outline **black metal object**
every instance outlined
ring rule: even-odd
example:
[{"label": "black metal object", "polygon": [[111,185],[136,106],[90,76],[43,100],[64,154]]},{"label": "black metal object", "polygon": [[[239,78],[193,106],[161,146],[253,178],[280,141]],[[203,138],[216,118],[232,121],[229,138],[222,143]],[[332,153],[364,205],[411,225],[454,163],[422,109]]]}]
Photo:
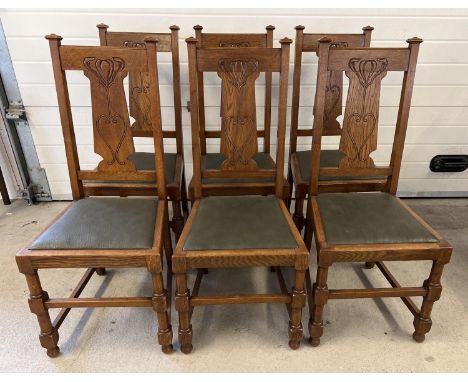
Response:
[{"label": "black metal object", "polygon": [[430,166],[430,170],[434,172],[462,172],[468,168],[468,155],[438,155],[431,159]]},{"label": "black metal object", "polygon": [[11,204],[6,184],[4,179],[3,174],[1,167],[0,168],[0,192],[4,204],[7,205]]}]

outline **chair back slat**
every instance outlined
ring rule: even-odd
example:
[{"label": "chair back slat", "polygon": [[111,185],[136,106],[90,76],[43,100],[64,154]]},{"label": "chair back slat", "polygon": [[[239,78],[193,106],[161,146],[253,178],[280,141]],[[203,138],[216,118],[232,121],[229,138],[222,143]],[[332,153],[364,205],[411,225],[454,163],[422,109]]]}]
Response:
[{"label": "chair back slat", "polygon": [[[180,71],[178,37],[179,26],[170,26],[171,33],[121,32],[109,31],[107,24],[97,24],[99,32],[101,46],[108,46],[134,48],[145,48],[145,38],[151,38],[158,41],[158,53],[163,52],[172,52],[172,73],[174,100],[175,124],[175,135],[178,154],[183,155],[182,117],[180,81]],[[130,116],[134,118],[132,126],[133,135],[140,137],[153,137],[149,106],[148,91],[149,83],[147,71],[129,71],[129,96]],[[164,138],[174,138],[173,131],[163,131]]]},{"label": "chair back slat", "polygon": [[[318,40],[322,38],[326,37],[332,41],[332,47],[342,47],[347,48],[352,47],[361,48],[370,46],[371,34],[374,28],[369,26],[362,28],[364,32],[360,34],[312,33],[304,33],[304,26],[296,26],[296,47],[294,68],[293,93],[291,119],[290,146],[290,152],[297,152],[297,136],[312,136],[312,129],[300,129],[298,124],[302,63],[302,58],[303,52],[313,52],[318,54]],[[341,126],[337,119],[342,115],[343,83],[343,70],[336,70],[329,73],[325,95],[324,129],[323,134],[329,136],[337,136],[341,135]]]},{"label": "chair back slat", "polygon": [[[332,40],[325,36],[319,43],[319,59],[317,79],[316,104],[314,116],[312,157],[310,179],[310,195],[316,195],[318,191],[318,180],[320,176],[385,176],[386,180],[385,191],[395,194],[397,186],[407,126],[419,44],[423,41],[417,38],[406,40],[409,44],[407,48],[344,48],[332,47]],[[329,74],[334,71],[344,71],[349,80],[349,85],[339,149],[343,156],[337,168],[320,168],[320,159],[321,139],[324,134],[324,118],[326,106],[322,98],[327,89]],[[397,122],[391,156],[390,165],[386,167],[376,166],[371,155],[377,148],[378,123],[381,82],[386,75],[388,71],[399,71],[404,72]]]},{"label": "chair back slat", "polygon": [[[229,48],[200,48],[197,39],[191,37],[187,40],[188,50],[190,84],[192,135],[194,173],[193,182],[195,199],[202,197],[201,183],[202,177],[211,178],[231,178],[235,177],[254,178],[275,177],[276,195],[282,197],[283,191],[284,143],[286,124],[287,96],[289,61],[289,46],[292,40],[286,39],[280,40],[281,48],[259,48],[251,47]],[[278,142],[276,159],[276,166],[274,170],[267,170],[259,169],[253,157],[258,152],[257,135],[255,91],[255,83],[261,72],[276,71],[280,73],[280,81],[278,125]],[[221,79],[222,83],[221,87],[222,91],[220,115],[221,119],[221,153],[226,157],[219,170],[201,170],[201,149],[199,93],[199,77],[205,72],[216,72]]]},{"label": "chair back slat", "polygon": [[[275,28],[272,24],[266,27],[266,33],[250,33],[246,34],[240,33],[202,33],[203,27],[197,24],[194,28],[198,44],[197,46],[201,48],[273,48],[273,32]],[[257,130],[257,138],[263,138],[263,152],[270,153],[271,116],[272,78],[272,70],[263,70],[263,66],[260,71],[265,72],[265,94],[264,117],[263,130]],[[204,92],[204,80],[203,71],[218,71],[216,67],[211,67],[213,70],[206,70],[203,68],[198,76],[198,97],[200,133],[201,145],[202,154],[206,154],[206,140],[218,132],[221,137],[221,131],[206,131],[205,127]],[[223,81],[221,87],[221,94],[225,94],[227,91],[224,87],[227,82]],[[209,57],[208,62],[214,62]],[[220,101],[223,102],[223,96]]]},{"label": "chair back slat", "polygon": [[[149,181],[158,183],[158,196],[164,199],[166,194],[163,159],[162,158],[163,149],[160,141],[161,131],[159,91],[156,63],[157,41],[152,39],[146,39],[144,48],[127,48],[80,46],[61,46],[61,37],[54,35],[45,36],[49,41],[57,93],[73,195],[74,199],[84,197],[83,180],[102,181]],[[155,68],[152,75],[148,76],[148,102],[156,153],[155,165],[156,171],[139,171],[130,158],[135,151],[123,81],[130,72],[151,72],[148,68]],[[94,170],[81,170],[77,150],[66,74],[68,70],[82,71],[90,82],[94,152],[102,158]]]}]

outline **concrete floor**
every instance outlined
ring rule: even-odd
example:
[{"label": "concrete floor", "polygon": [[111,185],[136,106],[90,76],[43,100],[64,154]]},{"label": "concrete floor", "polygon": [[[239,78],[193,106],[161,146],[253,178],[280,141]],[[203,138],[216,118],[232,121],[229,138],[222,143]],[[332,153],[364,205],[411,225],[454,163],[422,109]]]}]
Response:
[{"label": "concrete floor", "polygon": [[[0,235],[2,254],[0,261],[2,272],[0,292],[2,339],[0,343],[0,371],[61,372],[212,372],[216,371],[287,372],[371,372],[443,372],[468,372],[468,255],[468,199],[408,200],[409,204],[440,232],[455,248],[451,263],[446,267],[442,281],[444,288],[441,300],[436,304],[432,315],[433,327],[423,344],[412,341],[412,316],[399,299],[332,300],[325,309],[326,328],[320,347],[312,349],[305,340],[299,350],[293,351],[288,348],[286,308],[281,305],[241,305],[202,307],[196,309],[193,318],[194,352],[189,356],[179,353],[177,339],[173,355],[164,355],[155,341],[156,323],[151,310],[134,308],[78,309],[72,311],[60,329],[60,346],[62,353],[56,360],[48,358],[38,342],[38,326],[34,315],[29,312],[27,301],[28,292],[24,278],[17,270],[14,254],[45,226],[67,203],[45,203],[28,207],[24,201],[16,201],[10,206],[0,206]],[[277,291],[276,277],[266,269],[211,270],[203,282],[201,293]],[[150,295],[151,288],[148,276],[143,270],[110,270],[105,278],[94,276],[82,297],[98,295],[113,296]],[[387,283],[377,269],[366,270],[362,265],[333,266],[328,287],[387,287]],[[81,270],[40,271],[44,287],[51,297],[65,297],[83,274]],[[396,263],[390,265],[402,284],[418,286],[428,274],[430,263]],[[315,257],[311,256],[311,274],[315,275]],[[177,333],[176,313],[173,309],[173,326]],[[303,322],[307,328],[308,315],[304,311]]]}]

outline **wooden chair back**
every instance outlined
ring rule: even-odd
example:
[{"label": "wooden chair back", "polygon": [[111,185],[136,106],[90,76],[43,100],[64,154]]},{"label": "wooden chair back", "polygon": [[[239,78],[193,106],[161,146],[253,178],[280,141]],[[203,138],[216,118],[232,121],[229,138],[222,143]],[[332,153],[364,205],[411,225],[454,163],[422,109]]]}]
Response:
[{"label": "wooden chair back", "polygon": [[[192,134],[193,164],[194,168],[193,181],[195,199],[200,199],[202,195],[202,189],[201,184],[202,178],[275,178],[275,193],[279,198],[283,198],[284,149],[285,144],[289,59],[289,51],[292,40],[286,38],[281,40],[281,48],[253,47],[240,47],[234,49],[230,47],[206,48],[200,47],[197,38],[187,38],[188,52]],[[278,112],[278,123],[276,165],[272,170],[259,169],[256,162],[252,158],[258,151],[255,93],[255,82],[261,72],[279,72],[280,80]],[[221,129],[220,133],[221,145],[221,152],[226,158],[219,170],[201,170],[202,147],[199,99],[199,77],[205,72],[216,72],[223,82],[222,86]]]},{"label": "wooden chair back", "polygon": [[[300,90],[301,83],[302,57],[304,52],[312,52],[318,54],[319,38],[327,37],[332,40],[331,47],[347,47],[351,48],[370,47],[371,35],[374,28],[370,26],[362,27],[363,33],[357,34],[336,34],[314,33],[304,33],[305,26],[300,25],[295,27],[296,31],[293,84],[292,108],[291,113],[290,152],[297,152],[297,142],[298,136],[312,136],[312,129],[300,129],[298,124],[299,118]],[[329,72],[328,83],[325,94],[325,103],[324,126],[323,135],[330,136],[337,135],[341,135],[341,127],[337,119],[342,113],[343,79],[343,73],[339,71]]]},{"label": "wooden chair back", "polygon": [[[175,131],[167,130],[163,130],[163,138],[175,138],[177,153],[183,155],[182,109],[181,104],[180,68],[179,55],[179,26],[173,25],[169,28],[171,32],[167,33],[127,32],[116,32],[108,30],[108,25],[102,23],[97,25],[101,46],[109,46],[131,48],[145,48],[145,38],[152,38],[158,40],[158,55],[162,52],[169,52],[172,56],[172,68],[173,96],[175,119]],[[139,137],[152,137],[151,124],[148,95],[149,91],[148,72],[129,72],[129,98],[130,114],[135,120],[132,126],[133,135]]]},{"label": "wooden chair back", "polygon": [[[319,58],[317,78],[317,88],[315,98],[312,152],[309,195],[317,195],[320,176],[386,176],[384,191],[395,194],[397,189],[410,107],[419,47],[422,40],[416,37],[407,40],[408,48],[366,48],[332,47],[332,38],[325,37],[320,39],[318,51]],[[337,168],[320,167],[321,140],[325,130],[326,94],[330,73],[343,71],[349,79],[349,85],[339,148],[343,156]],[[404,72],[393,146],[389,166],[376,166],[370,154],[377,149],[378,120],[381,82],[389,70]]]},{"label": "wooden chair back", "polygon": [[[158,197],[165,200],[166,194],[162,138],[157,61],[157,40],[151,38],[145,39],[145,47],[120,48],[103,46],[61,46],[62,37],[55,35],[48,35],[55,81],[60,115],[73,198],[79,199],[84,197],[83,181],[141,181],[157,183]],[[134,72],[148,72],[148,105],[155,150],[155,171],[138,171],[133,163],[129,158],[135,151],[123,81],[128,74]],[[66,75],[66,71],[81,71],[89,79],[91,93],[94,152],[103,158],[95,170],[81,170],[79,161]]]},{"label": "wooden chair back", "polygon": [[[253,48],[273,48],[273,32],[275,27],[271,25],[266,26],[266,33],[250,33],[246,34],[238,33],[202,33],[203,27],[197,24],[194,28],[197,41],[197,47],[202,48],[244,48],[248,47]],[[263,152],[270,153],[271,115],[272,83],[272,73],[267,71],[265,74],[265,98],[264,121],[264,130],[257,130],[257,137],[263,138]],[[206,131],[205,120],[204,79],[203,73],[200,73],[198,79],[198,104],[199,108],[201,148],[202,154],[206,154],[206,138],[221,138],[221,130]],[[221,103],[223,103],[223,97],[221,97]],[[223,88],[221,94],[225,93]]]}]

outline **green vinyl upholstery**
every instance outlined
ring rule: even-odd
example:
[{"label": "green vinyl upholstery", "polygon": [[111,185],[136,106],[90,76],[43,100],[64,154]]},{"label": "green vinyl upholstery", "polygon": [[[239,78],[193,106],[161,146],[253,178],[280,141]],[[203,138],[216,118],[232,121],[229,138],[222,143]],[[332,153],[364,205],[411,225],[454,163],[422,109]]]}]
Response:
[{"label": "green vinyl upholstery", "polygon": [[[227,178],[203,178],[202,181],[203,184],[218,183],[270,183],[275,182],[273,178]],[[226,158],[223,154],[219,153],[208,153],[202,157],[202,165],[201,163],[202,170],[219,170],[222,164]],[[258,169],[274,169],[274,166],[270,158],[270,154],[259,152],[254,154],[253,158],[257,163]]]},{"label": "green vinyl upholstery", "polygon": [[192,250],[254,249],[265,248],[296,248],[297,244],[286,219],[278,203],[278,199],[273,196],[212,196],[200,200],[200,204],[189,233],[183,248],[187,251]]},{"label": "green vinyl upholstery", "polygon": [[395,196],[381,192],[370,192],[368,193],[325,193],[317,195],[317,200],[325,235],[325,239],[328,244],[380,244],[403,243],[424,243],[437,242],[438,240],[401,205]]},{"label": "green vinyl upholstery", "polygon": [[[142,171],[155,171],[155,158],[154,153],[140,152],[136,152],[128,158],[135,164],[137,170]],[[170,184],[174,182],[176,169],[176,165],[177,153],[164,153],[164,162],[165,176],[166,184]]]},{"label": "green vinyl upholstery", "polygon": [[[300,171],[301,179],[304,183],[309,183],[310,178],[311,164],[311,150],[307,150],[305,151],[298,151],[295,153],[297,157]],[[344,156],[343,153],[338,150],[321,150],[320,159],[320,167],[331,167],[335,168],[339,166],[339,163]],[[319,179],[323,181],[330,180],[358,180],[381,179],[386,179],[386,176],[323,176]]]},{"label": "green vinyl upholstery", "polygon": [[71,207],[54,223],[39,236],[32,244],[30,248],[34,250],[73,249],[142,249],[151,248],[153,244],[157,206],[157,199],[129,198],[85,198],[72,203]]}]

